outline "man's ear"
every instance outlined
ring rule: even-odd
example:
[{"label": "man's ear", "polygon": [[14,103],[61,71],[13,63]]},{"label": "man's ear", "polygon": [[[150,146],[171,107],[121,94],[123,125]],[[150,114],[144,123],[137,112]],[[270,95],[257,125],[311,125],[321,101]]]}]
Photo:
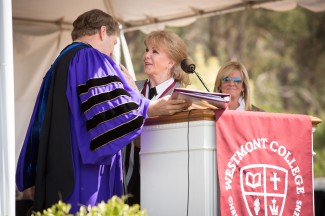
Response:
[{"label": "man's ear", "polygon": [[101,26],[99,34],[100,34],[100,37],[103,41],[104,36],[107,34],[106,30],[107,30],[106,26]]}]

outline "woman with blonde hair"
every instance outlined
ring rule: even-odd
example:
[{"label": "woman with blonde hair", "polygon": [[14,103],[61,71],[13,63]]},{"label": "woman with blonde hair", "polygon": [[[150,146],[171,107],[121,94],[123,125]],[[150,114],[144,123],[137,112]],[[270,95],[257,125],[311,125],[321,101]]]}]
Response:
[{"label": "woman with blonde hair", "polygon": [[255,106],[251,104],[251,96],[250,89],[248,72],[243,64],[237,61],[229,61],[220,68],[218,72],[214,87],[214,92],[217,92],[230,94],[231,98],[228,108],[230,110],[253,111],[263,111]]},{"label": "woman with blonde hair", "polygon": [[[183,59],[187,58],[188,53],[186,44],[176,33],[169,31],[163,30],[158,31],[154,31],[145,36],[144,44],[146,48],[145,52],[143,56],[144,70],[145,74],[149,77],[145,80],[135,81],[142,95],[150,99],[158,99],[163,96],[171,94],[174,88],[179,87],[185,87],[190,84],[189,74],[185,73],[181,68],[180,64]],[[149,89],[153,88],[157,89],[155,95],[151,98],[151,94],[149,97]]]},{"label": "woman with blonde hair", "polygon": [[[137,87],[143,96],[151,100],[156,100],[167,95],[171,95],[174,89],[178,87],[185,87],[190,84],[189,74],[185,73],[181,68],[180,64],[182,60],[186,59],[188,54],[187,46],[183,40],[174,32],[163,30],[155,31],[148,34],[144,40],[145,50],[143,57],[144,71],[148,78],[144,80],[136,81]],[[126,201],[129,205],[140,204],[140,164],[139,162],[140,142],[138,138],[132,144],[127,146],[124,150],[124,172],[125,170],[124,189],[124,193],[131,195]]]}]

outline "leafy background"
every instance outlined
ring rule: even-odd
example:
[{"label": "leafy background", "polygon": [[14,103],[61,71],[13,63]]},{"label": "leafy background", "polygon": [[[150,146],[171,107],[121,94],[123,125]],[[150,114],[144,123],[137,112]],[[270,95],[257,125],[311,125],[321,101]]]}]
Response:
[{"label": "leafy background", "polygon": [[[175,32],[183,38],[189,47],[189,55],[196,64],[196,70],[205,81],[209,89],[213,89],[215,77],[220,66],[227,61],[234,59],[241,61],[248,70],[251,81],[253,100],[253,104],[269,112],[303,114],[313,116],[325,120],[325,90],[324,86],[325,74],[325,13],[316,13],[300,8],[287,12],[276,12],[260,9],[249,10],[200,19],[185,27],[167,27],[167,29]],[[145,48],[143,41],[145,34],[140,31],[125,32],[137,79],[144,79],[142,58]],[[314,161],[314,177],[325,177],[325,123],[320,123],[313,135],[315,156]],[[192,85],[188,88],[205,90],[195,75],[191,75]]]}]

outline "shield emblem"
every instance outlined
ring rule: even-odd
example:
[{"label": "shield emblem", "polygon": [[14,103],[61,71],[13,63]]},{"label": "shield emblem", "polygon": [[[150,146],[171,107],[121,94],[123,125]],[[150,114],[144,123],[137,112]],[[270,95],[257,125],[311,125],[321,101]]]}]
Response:
[{"label": "shield emblem", "polygon": [[259,215],[261,216],[282,215],[285,204],[286,197],[287,193],[288,181],[288,171],[281,167],[273,165],[267,164],[251,164],[241,168],[240,173],[240,181],[242,194],[248,214],[251,216],[255,216]]}]

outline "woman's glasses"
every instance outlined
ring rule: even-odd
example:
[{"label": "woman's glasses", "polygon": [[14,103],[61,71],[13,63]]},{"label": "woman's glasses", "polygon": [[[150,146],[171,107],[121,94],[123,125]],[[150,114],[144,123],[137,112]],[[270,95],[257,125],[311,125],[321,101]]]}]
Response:
[{"label": "woman's glasses", "polygon": [[241,78],[237,77],[233,77],[233,78],[226,76],[228,77],[226,77],[222,79],[222,83],[231,83],[229,82],[233,81],[235,85],[240,84],[243,82]]}]

